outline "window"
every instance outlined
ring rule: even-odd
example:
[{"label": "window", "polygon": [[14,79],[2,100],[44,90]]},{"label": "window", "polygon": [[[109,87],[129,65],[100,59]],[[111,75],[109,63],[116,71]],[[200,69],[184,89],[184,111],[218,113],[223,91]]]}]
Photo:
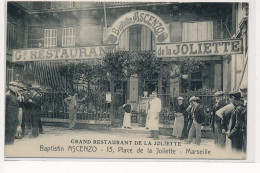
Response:
[{"label": "window", "polygon": [[15,32],[15,26],[11,23],[8,22],[7,27],[7,49],[11,49],[14,48],[14,41],[16,40],[15,37],[16,37]]},{"label": "window", "polygon": [[24,38],[24,30],[23,26],[18,25],[8,22],[7,25],[7,41],[6,39],[7,43],[6,42],[7,46],[7,49],[12,49],[23,48],[25,45],[24,41],[25,43],[23,36]]},{"label": "window", "polygon": [[10,83],[8,82],[13,81],[13,70],[11,69],[7,69],[7,71],[5,72],[7,72],[6,76],[6,80],[8,80],[5,82]]},{"label": "window", "polygon": [[183,23],[182,40],[183,42],[194,41],[198,41],[213,40],[213,21],[202,21],[200,22],[187,22]]},{"label": "window", "polygon": [[57,47],[57,30],[55,29],[45,29],[44,45],[44,48],[48,48]]},{"label": "window", "polygon": [[66,28],[63,28],[62,33],[62,46],[64,47],[71,46],[75,46],[75,27],[70,27]]},{"label": "window", "polygon": [[201,71],[199,72],[193,73],[191,74],[190,89],[193,91],[200,89],[204,86],[203,85],[202,72]]},{"label": "window", "polygon": [[78,7],[80,2],[70,1],[70,8]]}]

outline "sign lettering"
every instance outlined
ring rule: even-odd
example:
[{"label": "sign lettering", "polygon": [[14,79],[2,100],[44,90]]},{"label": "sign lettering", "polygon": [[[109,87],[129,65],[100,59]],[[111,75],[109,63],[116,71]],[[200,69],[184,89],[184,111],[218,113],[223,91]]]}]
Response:
[{"label": "sign lettering", "polygon": [[229,40],[216,40],[210,41],[190,42],[177,43],[161,44],[157,44],[156,47],[156,56],[160,58],[167,57],[173,57],[194,56],[202,56],[217,55],[238,54],[242,54],[243,52],[243,46],[242,39],[233,39]]},{"label": "sign lettering", "polygon": [[123,32],[129,27],[133,25],[140,24],[149,27],[154,34],[156,38],[157,43],[167,42],[168,39],[169,41],[169,32],[167,27],[163,20],[158,16],[155,14],[148,11],[138,10],[134,11],[132,11],[123,15],[118,19],[114,22],[108,35],[108,43],[113,44],[117,44],[120,37]]},{"label": "sign lettering", "polygon": [[108,45],[110,46],[105,46],[85,47],[63,48],[42,49],[33,49],[13,50],[12,62],[23,61],[45,61],[51,60],[49,61],[66,60],[87,59],[98,58],[102,58],[104,57],[106,53],[112,53],[116,51],[117,49],[118,48],[114,45]]}]

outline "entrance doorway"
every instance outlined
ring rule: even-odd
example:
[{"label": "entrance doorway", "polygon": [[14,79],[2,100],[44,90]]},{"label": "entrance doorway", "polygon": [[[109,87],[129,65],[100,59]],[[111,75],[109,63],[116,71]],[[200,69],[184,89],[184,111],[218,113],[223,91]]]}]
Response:
[{"label": "entrance doorway", "polygon": [[[156,45],[155,44],[155,39],[154,35],[151,30],[147,27],[143,25],[133,25],[126,29],[122,34],[119,40],[119,48],[123,50],[130,51],[139,51],[154,50]],[[133,106],[133,110],[137,112],[137,108],[139,101],[140,97],[142,97],[144,88],[143,89],[142,79],[136,74],[134,74],[129,77],[126,82],[126,91],[122,92],[124,93],[125,102],[130,99],[130,101]],[[153,81],[148,84],[147,83],[148,91],[150,93],[156,89],[158,78],[154,78]]]}]

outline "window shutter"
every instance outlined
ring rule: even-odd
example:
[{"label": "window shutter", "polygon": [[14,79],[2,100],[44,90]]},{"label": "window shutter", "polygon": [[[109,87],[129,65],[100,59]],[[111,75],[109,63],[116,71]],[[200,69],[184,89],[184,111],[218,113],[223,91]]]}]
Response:
[{"label": "window shutter", "polygon": [[182,40],[183,42],[194,41],[198,41],[213,40],[213,21],[205,21],[201,22],[191,22],[183,23],[183,35]]},{"label": "window shutter", "polygon": [[55,29],[45,29],[45,32],[44,45],[45,48],[57,47],[57,30]]}]

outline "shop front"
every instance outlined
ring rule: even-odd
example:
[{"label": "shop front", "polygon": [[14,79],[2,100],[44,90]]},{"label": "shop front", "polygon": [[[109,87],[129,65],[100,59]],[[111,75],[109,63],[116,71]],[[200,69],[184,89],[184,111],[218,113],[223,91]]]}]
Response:
[{"label": "shop front", "polygon": [[[92,38],[92,36],[84,35],[82,30],[74,32],[73,27],[66,28],[72,33],[71,38],[74,42],[73,46],[66,42],[69,46],[62,47],[48,46],[44,48],[33,48],[13,50],[12,62],[23,62],[25,71],[32,71],[34,76],[33,80],[43,86],[45,94],[43,108],[44,106],[43,122],[68,122],[68,114],[63,100],[74,91],[80,92],[80,98],[87,94],[89,99],[83,104],[79,106],[78,117],[78,123],[85,124],[99,124],[107,126],[120,124],[123,118],[121,106],[129,100],[133,107],[132,112],[132,122],[134,126],[144,126],[151,92],[155,90],[162,101],[161,127],[171,128],[173,124],[173,113],[176,96],[184,96],[187,102],[189,97],[195,95],[201,97],[205,110],[209,109],[213,100],[212,92],[223,89],[223,56],[241,54],[243,51],[243,43],[241,39],[227,39],[219,34],[219,20],[214,18],[213,13],[206,17],[201,16],[202,21],[197,21],[187,14],[193,13],[185,11],[185,6],[180,6],[179,12],[177,17],[170,15],[170,19],[163,11],[156,11],[157,6],[151,10],[129,10],[116,18],[110,18],[109,26],[105,25],[103,31],[95,32],[96,38],[100,45],[93,43],[87,46],[83,46],[79,43],[85,44],[83,39],[75,34]],[[76,15],[77,20],[82,23],[81,27],[76,26],[75,30],[79,28],[91,31],[96,23],[94,19],[84,20]],[[44,43],[52,44],[56,42],[57,46],[57,34],[54,29],[48,29],[45,33],[46,39]],[[131,71],[129,66],[122,64],[122,69],[119,65],[121,61],[111,63],[109,67],[105,65],[111,61],[106,60],[110,54],[118,60],[128,54],[125,60],[131,62]],[[110,71],[119,68],[116,76]],[[84,22],[91,22],[91,27],[85,24]],[[103,35],[103,43],[101,40],[99,35]],[[121,55],[119,51],[128,53]],[[65,31],[61,33],[66,35],[67,30]],[[175,5],[173,9],[177,10]],[[62,45],[66,43],[62,41]]]}]

